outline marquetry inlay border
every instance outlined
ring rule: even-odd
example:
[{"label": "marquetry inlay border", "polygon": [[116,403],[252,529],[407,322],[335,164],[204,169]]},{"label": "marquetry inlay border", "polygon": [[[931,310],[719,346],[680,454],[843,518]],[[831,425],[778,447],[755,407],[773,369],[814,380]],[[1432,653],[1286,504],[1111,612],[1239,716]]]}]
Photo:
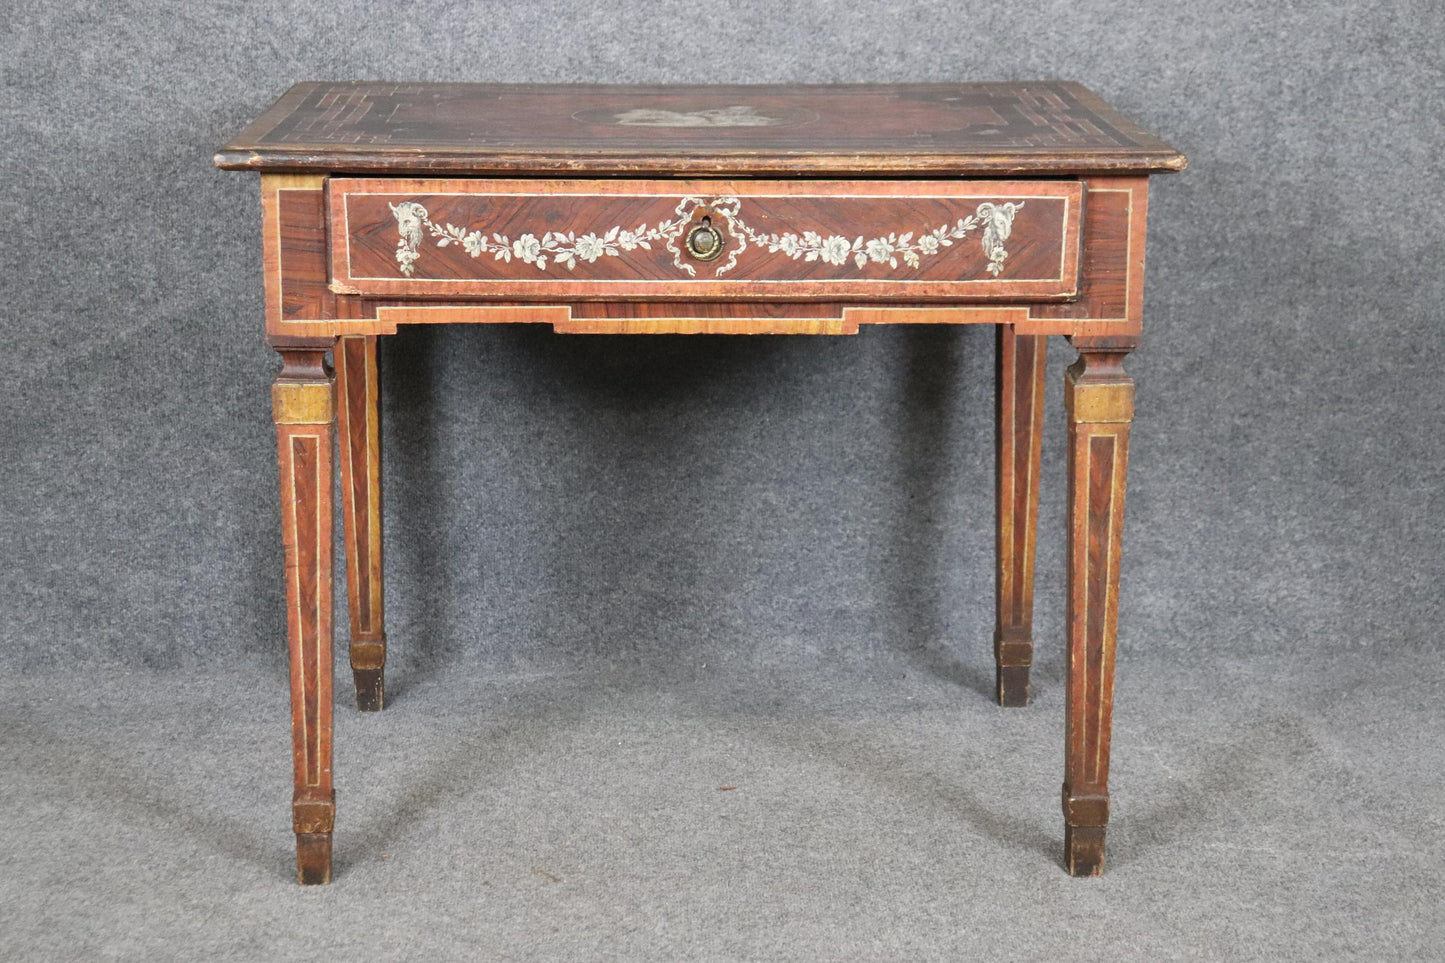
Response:
[{"label": "marquetry inlay border", "polygon": [[[1063,300],[1077,295],[1084,191],[1081,181],[650,181],[332,178],[328,187],[331,222],[331,291],[374,296],[542,296],[568,300],[585,298],[880,299],[892,297],[1045,300]],[[553,271],[559,252],[569,265],[623,255],[623,230],[576,222],[573,212],[591,201],[632,198],[656,213],[658,201],[680,201],[677,208],[712,210],[734,240],[728,257],[699,273],[695,264],[674,257],[668,276],[570,276],[570,270]],[[430,221],[418,199],[453,198],[558,201],[556,209],[537,208],[556,220],[552,230],[507,240],[479,214],[466,225]],[[898,270],[940,255],[948,246],[982,243],[988,261],[982,276],[914,278],[890,276]],[[828,222],[829,205],[842,200],[877,202],[879,236],[848,237],[848,252],[827,250],[836,226]],[[450,246],[484,257],[474,276],[409,276],[423,244]],[[782,233],[743,223],[741,209],[763,200],[809,203],[816,223],[775,225]],[[1007,276],[1008,242],[1058,252],[1057,268],[1046,275]],[[797,265],[827,266],[824,277],[794,267],[769,276],[717,276],[759,249]],[[1014,215],[1030,204],[1060,204],[1057,236],[1031,237],[1015,234]],[[384,235],[397,260],[388,274],[364,273],[354,265],[353,246],[366,246],[368,263],[377,261],[376,242]],[[921,201],[947,202],[954,218],[942,228],[919,217],[910,206]],[[672,245],[680,224],[664,230],[631,231],[652,243]],[[354,213],[352,201],[363,197],[386,202],[363,216]],[[864,266],[889,273],[866,277],[858,261]],[[816,244],[804,235],[817,231]]]}]

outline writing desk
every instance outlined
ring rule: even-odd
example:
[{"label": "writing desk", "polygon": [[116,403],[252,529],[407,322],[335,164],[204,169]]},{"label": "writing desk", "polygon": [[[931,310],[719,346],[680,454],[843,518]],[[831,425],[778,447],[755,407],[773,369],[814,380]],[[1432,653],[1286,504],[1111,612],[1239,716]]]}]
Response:
[{"label": "writing desk", "polygon": [[997,695],[1009,707],[1028,702],[1034,557],[1046,337],[1062,334],[1079,353],[1064,382],[1068,427],[1068,664],[1064,796],[1065,864],[1075,876],[1103,871],[1120,548],[1133,383],[1121,364],[1141,336],[1148,175],[1185,167],[1181,155],[1073,83],[645,87],[305,82],[295,87],[216,155],[218,167],[261,172],[266,339],[284,360],[271,392],[280,463],[294,754],[293,820],[300,883],[329,882],[335,807],[332,772],[332,444],[339,452],[350,624],[350,658],[360,710],[381,710],[384,700],[381,474],[376,343],[405,324],[543,323],[574,334],[855,334],[863,324],[993,324],[997,333]]}]

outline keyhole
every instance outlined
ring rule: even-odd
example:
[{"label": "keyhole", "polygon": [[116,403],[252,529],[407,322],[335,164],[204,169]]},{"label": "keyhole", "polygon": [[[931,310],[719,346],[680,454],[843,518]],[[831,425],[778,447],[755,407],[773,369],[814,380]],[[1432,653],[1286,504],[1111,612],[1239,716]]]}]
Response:
[{"label": "keyhole", "polygon": [[705,255],[711,252],[716,243],[716,238],[712,230],[710,217],[704,217],[701,223],[703,227],[696,233],[695,246],[700,255]]}]

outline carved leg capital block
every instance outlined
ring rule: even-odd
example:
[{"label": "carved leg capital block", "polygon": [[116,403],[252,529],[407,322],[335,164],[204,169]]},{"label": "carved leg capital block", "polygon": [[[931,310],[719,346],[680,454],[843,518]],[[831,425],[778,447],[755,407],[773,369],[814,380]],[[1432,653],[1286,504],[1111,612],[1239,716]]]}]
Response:
[{"label": "carved leg capital block", "polygon": [[1068,678],[1066,692],[1066,749],[1064,795],[1066,834],[1066,865],[1072,875],[1097,875],[1103,872],[1106,827],[1109,811],[1107,786],[1117,631],[1119,574],[1129,433],[1134,407],[1134,385],[1122,366],[1126,350],[1094,350],[1076,343],[1081,355],[1065,375],[1065,404],[1068,417],[1068,499],[1067,592]]}]

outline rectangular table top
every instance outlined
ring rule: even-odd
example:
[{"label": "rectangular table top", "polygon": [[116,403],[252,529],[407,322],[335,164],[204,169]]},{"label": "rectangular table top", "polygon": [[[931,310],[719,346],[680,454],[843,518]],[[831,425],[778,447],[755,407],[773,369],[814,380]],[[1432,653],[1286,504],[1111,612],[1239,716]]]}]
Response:
[{"label": "rectangular table top", "polygon": [[242,170],[536,175],[577,174],[628,176],[936,176],[1119,173],[1181,170],[1184,156],[1115,111],[1085,87],[1070,82],[816,85],[516,85],[441,83],[310,82],[296,85],[216,154],[217,166]]}]

